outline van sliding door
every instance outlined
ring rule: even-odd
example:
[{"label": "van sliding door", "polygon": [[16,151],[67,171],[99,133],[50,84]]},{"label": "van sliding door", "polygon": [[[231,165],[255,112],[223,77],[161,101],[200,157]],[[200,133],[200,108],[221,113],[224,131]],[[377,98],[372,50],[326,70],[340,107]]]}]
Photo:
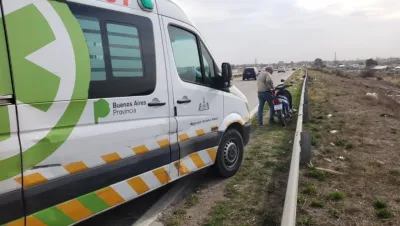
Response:
[{"label": "van sliding door", "polygon": [[22,195],[21,191],[22,187],[22,182],[17,179],[21,173],[21,161],[18,131],[16,108],[12,83],[9,58],[8,53],[7,46],[6,29],[4,25],[3,4],[0,0],[0,6],[1,10],[0,17],[0,225],[24,216],[22,201]]}]

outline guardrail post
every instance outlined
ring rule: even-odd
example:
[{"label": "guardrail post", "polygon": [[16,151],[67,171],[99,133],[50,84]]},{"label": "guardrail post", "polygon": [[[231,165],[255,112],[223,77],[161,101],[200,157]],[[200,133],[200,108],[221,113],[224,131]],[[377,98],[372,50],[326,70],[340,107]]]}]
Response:
[{"label": "guardrail post", "polygon": [[309,132],[304,131],[302,132],[301,133],[301,138],[300,143],[301,147],[300,154],[300,165],[304,165],[310,163],[311,159],[312,149],[311,138],[312,140],[312,134]]}]

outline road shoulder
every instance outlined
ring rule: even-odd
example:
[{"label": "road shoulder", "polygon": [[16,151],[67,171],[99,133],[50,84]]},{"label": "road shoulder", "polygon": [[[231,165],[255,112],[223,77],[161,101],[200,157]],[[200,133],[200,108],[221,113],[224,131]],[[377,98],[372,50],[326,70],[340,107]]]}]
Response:
[{"label": "road shoulder", "polygon": [[[238,173],[233,177],[225,180],[221,180],[206,172],[204,176],[196,180],[191,190],[182,201],[172,206],[165,212],[160,220],[163,224],[171,226],[178,225],[193,226],[204,225],[274,225],[279,222],[283,206],[290,160],[290,156],[293,136],[295,131],[295,121],[288,128],[284,128],[277,126],[270,129],[256,125],[253,118],[253,128],[251,134],[252,138],[245,150],[244,162]],[[296,104],[298,105],[299,94],[301,89],[297,85],[292,91]],[[301,84],[301,80],[299,75],[296,79],[295,84]],[[267,108],[263,114],[267,117]]]}]

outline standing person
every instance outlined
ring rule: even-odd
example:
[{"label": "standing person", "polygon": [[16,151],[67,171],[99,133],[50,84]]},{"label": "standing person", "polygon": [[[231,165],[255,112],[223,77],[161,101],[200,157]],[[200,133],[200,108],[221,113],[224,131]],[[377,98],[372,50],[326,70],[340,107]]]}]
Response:
[{"label": "standing person", "polygon": [[265,70],[261,72],[257,79],[257,89],[259,102],[258,115],[258,119],[259,125],[263,125],[263,111],[265,103],[266,101],[270,107],[270,111],[269,122],[271,124],[275,123],[274,118],[275,113],[273,103],[273,94],[274,86],[273,82],[271,78],[271,74],[273,73],[273,69],[271,67],[267,67]]}]

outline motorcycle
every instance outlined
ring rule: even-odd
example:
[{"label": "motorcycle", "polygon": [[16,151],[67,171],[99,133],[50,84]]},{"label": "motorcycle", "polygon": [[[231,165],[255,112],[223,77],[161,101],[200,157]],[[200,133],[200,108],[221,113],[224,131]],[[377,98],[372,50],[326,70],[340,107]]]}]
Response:
[{"label": "motorcycle", "polygon": [[[291,93],[286,88],[291,87],[291,85],[287,85],[282,83],[282,84],[280,84],[275,88],[275,92],[273,92],[274,97],[275,97],[273,101],[275,113],[278,118],[279,121],[282,126],[287,126],[291,121],[293,112],[292,103],[292,97]],[[281,80],[281,82],[284,82],[284,80]]]}]

